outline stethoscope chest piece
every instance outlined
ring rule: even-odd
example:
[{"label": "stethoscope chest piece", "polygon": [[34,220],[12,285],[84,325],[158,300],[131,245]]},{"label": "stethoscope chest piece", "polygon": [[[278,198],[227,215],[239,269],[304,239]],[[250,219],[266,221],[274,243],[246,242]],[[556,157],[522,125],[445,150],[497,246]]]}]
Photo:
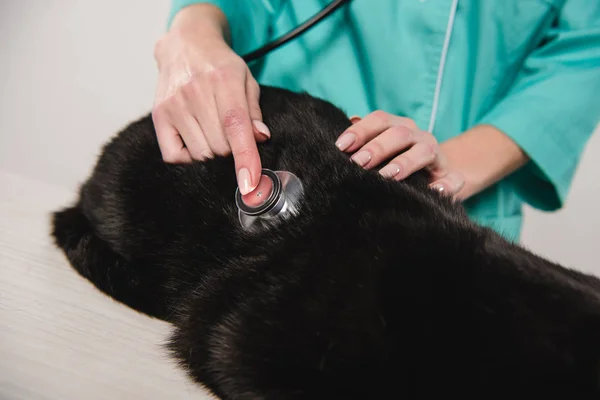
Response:
[{"label": "stethoscope chest piece", "polygon": [[238,188],[236,190],[235,199],[238,210],[238,215],[240,223],[244,229],[249,229],[258,221],[280,219],[293,215],[297,212],[298,206],[303,194],[303,187],[299,178],[295,175],[286,171],[274,171],[267,169],[263,169],[260,181],[256,189],[252,192],[246,195],[242,195]]}]

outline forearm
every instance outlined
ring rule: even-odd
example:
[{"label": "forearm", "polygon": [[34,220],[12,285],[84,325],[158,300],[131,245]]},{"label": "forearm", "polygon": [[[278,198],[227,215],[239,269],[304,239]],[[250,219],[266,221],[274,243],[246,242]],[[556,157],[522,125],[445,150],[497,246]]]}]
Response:
[{"label": "forearm", "polygon": [[478,125],[460,135],[440,144],[440,148],[446,157],[449,165],[449,169],[460,172],[465,177],[465,184],[463,188],[457,195],[458,200],[464,200],[480,192],[509,175],[527,163],[528,157],[517,144],[501,131],[490,125]]},{"label": "forearm", "polygon": [[246,54],[254,50],[269,40],[272,26],[279,12],[283,0],[260,1],[256,0],[171,0],[171,9],[169,14],[168,25],[171,29],[184,29],[202,37],[218,35],[219,40],[224,38],[229,46],[239,55]]}]

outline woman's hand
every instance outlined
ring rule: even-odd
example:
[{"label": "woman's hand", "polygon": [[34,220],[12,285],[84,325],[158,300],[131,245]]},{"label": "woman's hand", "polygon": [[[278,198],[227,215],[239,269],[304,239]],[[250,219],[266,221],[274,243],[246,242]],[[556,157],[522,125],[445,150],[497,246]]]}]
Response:
[{"label": "woman's hand", "polygon": [[189,162],[193,159],[202,160],[218,155],[233,153],[240,191],[244,194],[251,192],[258,184],[261,173],[261,164],[257,148],[256,141],[266,141],[270,136],[270,132],[263,122],[259,102],[259,86],[241,57],[235,54],[226,42],[227,21],[221,11],[212,5],[198,4],[184,9],[177,15],[170,31],[155,45],[155,57],[159,71],[158,85],[152,114],[157,136],[163,159],[170,163]]},{"label": "woman's hand", "polygon": [[464,177],[460,173],[450,170],[445,156],[433,135],[417,128],[416,124],[411,119],[400,117],[381,111],[376,111],[361,119],[356,117],[352,118],[353,125],[349,128],[338,138],[336,145],[340,150],[350,153],[354,153],[351,158],[356,163],[368,169],[380,166],[384,161],[393,158],[378,171],[382,176],[398,180],[402,180],[419,170],[425,169],[430,173],[431,179],[430,187],[447,195],[454,197],[463,187],[465,183]]}]

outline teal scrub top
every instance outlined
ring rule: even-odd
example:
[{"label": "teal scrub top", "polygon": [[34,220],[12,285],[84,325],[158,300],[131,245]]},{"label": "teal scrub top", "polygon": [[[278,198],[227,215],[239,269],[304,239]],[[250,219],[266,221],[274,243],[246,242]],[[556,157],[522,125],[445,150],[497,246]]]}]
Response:
[{"label": "teal scrub top", "polygon": [[[510,240],[520,240],[523,202],[546,212],[563,207],[582,153],[600,117],[600,0],[353,0],[305,34],[249,66],[259,83],[305,92],[332,102],[350,115],[365,115],[378,109],[414,119],[419,127],[430,132],[441,142],[453,137],[478,124],[491,124],[510,136],[532,159],[526,166],[464,203],[473,220],[496,230]],[[179,9],[194,3],[211,3],[221,8],[227,17],[232,31],[232,48],[240,55],[250,52],[296,27],[326,6],[331,0],[213,0],[205,1],[173,0],[168,25]]]}]

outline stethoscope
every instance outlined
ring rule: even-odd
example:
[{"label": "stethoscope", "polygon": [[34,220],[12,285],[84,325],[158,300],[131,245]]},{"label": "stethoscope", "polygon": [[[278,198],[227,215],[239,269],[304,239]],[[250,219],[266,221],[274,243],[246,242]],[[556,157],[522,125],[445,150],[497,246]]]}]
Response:
[{"label": "stethoscope", "polygon": [[[297,212],[304,189],[300,179],[292,173],[287,171],[272,171],[263,167],[259,186],[251,193],[243,197],[238,187],[236,190],[235,199],[238,210],[239,221],[244,229],[251,230],[257,221],[279,221],[284,217],[293,215]],[[296,38],[314,26],[350,0],[335,0],[307,21],[273,41],[241,57],[248,63],[262,57],[275,49]]]},{"label": "stethoscope", "polygon": [[264,56],[270,52],[301,35],[321,21],[350,0],[334,0],[326,7],[302,24],[285,34],[271,42],[241,57],[248,63]]}]

